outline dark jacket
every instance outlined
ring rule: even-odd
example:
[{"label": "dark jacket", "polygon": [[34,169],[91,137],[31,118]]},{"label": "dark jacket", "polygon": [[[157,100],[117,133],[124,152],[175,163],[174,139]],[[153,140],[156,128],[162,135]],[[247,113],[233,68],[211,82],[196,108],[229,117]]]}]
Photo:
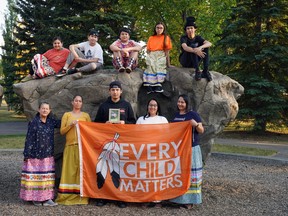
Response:
[{"label": "dark jacket", "polygon": [[121,98],[120,99],[117,103],[116,101],[116,103],[111,100],[111,97],[108,97],[108,98],[105,102],[101,104],[96,115],[94,122],[97,122],[104,123],[109,120],[109,110],[110,108],[115,109],[120,109],[120,120],[124,120],[125,122],[125,124],[135,124],[136,120],[134,116],[134,113],[130,103]]}]

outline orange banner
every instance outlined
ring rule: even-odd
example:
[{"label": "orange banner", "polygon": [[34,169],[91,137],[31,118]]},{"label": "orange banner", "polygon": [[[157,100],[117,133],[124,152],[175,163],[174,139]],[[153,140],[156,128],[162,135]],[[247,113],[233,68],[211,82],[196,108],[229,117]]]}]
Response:
[{"label": "orange banner", "polygon": [[190,121],[177,123],[149,125],[142,124],[136,125],[107,124],[88,122],[79,122],[77,127],[80,155],[80,193],[82,197],[100,198],[112,200],[119,200],[129,202],[147,202],[170,199],[184,194],[188,189],[190,185],[191,151],[191,141],[192,131]]}]

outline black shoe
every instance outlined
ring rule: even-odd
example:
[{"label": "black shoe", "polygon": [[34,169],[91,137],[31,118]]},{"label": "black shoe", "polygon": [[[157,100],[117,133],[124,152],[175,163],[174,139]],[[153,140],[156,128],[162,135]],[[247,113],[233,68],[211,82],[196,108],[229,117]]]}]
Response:
[{"label": "black shoe", "polygon": [[164,92],[163,88],[161,87],[163,86],[155,86],[154,89],[155,92],[160,93]]},{"label": "black shoe", "polygon": [[118,72],[122,73],[125,72],[125,68],[123,66],[119,68],[118,71]]},{"label": "black shoe", "polygon": [[152,87],[151,86],[147,86],[147,94],[153,93],[154,91]]},{"label": "black shoe", "polygon": [[126,208],[127,207],[127,203],[125,202],[119,201],[121,202],[117,202],[119,203],[117,204],[119,208]]},{"label": "black shoe", "polygon": [[78,72],[79,71],[75,68],[72,68],[68,70],[67,73],[68,75],[73,74]]},{"label": "black shoe", "polygon": [[211,73],[207,70],[203,70],[202,73],[204,78],[208,78],[207,79],[208,82],[212,81],[212,77]]},{"label": "black shoe", "polygon": [[203,74],[199,71],[196,71],[195,74],[195,80],[197,81],[201,80],[201,74]]},{"label": "black shoe", "polygon": [[131,67],[126,67],[126,70],[125,68],[126,73],[129,73],[129,75],[132,71]]},{"label": "black shoe", "polygon": [[106,204],[102,199],[98,199],[100,200],[97,200],[95,205],[99,207],[101,207],[105,205]]}]

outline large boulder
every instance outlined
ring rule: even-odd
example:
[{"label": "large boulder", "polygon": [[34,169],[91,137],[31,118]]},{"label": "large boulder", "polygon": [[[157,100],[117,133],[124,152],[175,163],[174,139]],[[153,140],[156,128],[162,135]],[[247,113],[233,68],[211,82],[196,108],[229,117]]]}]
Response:
[{"label": "large boulder", "polygon": [[[83,111],[88,112],[93,120],[100,104],[106,100],[109,95],[108,86],[111,81],[118,80],[122,83],[123,88],[123,92],[122,96],[131,103],[137,117],[145,114],[147,101],[151,98],[155,98],[159,100],[161,107],[164,116],[171,120],[174,114],[177,110],[177,99],[179,94],[186,93],[190,97],[191,103],[191,108],[199,113],[202,119],[205,128],[205,132],[201,137],[201,146],[204,161],[211,151],[211,147],[214,142],[214,138],[218,133],[222,131],[227,123],[235,118],[238,112],[238,104],[236,100],[243,94],[244,88],[237,82],[229,77],[217,72],[212,72],[213,80],[209,83],[205,78],[195,82],[193,69],[173,67],[169,69],[167,79],[163,85],[164,93],[154,93],[147,95],[146,90],[142,85],[142,79],[143,71],[138,69],[130,74],[124,73],[119,73],[114,70],[100,70],[93,74],[83,75],[81,73],[65,76],[59,79],[53,76],[42,79],[29,81],[25,83],[14,84],[14,92],[22,98],[25,114],[29,120],[33,118],[37,111],[38,107],[40,101],[48,101],[52,108],[53,113],[60,119],[64,112],[72,110],[71,99],[76,94],[82,95],[84,100]],[[64,140],[56,136],[56,154],[63,152]]]}]

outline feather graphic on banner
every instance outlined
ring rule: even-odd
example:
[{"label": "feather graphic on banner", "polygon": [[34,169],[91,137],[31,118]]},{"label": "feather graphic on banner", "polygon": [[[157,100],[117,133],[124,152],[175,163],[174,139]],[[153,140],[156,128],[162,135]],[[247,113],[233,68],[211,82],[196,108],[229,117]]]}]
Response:
[{"label": "feather graphic on banner", "polygon": [[97,183],[98,189],[102,188],[105,182],[107,175],[108,171],[108,167],[109,169],[112,180],[115,187],[118,188],[120,184],[120,167],[119,162],[120,164],[120,159],[119,155],[120,149],[119,145],[116,141],[119,137],[120,136],[117,132],[114,136],[113,140],[105,144],[98,158],[98,162],[96,166]]}]

